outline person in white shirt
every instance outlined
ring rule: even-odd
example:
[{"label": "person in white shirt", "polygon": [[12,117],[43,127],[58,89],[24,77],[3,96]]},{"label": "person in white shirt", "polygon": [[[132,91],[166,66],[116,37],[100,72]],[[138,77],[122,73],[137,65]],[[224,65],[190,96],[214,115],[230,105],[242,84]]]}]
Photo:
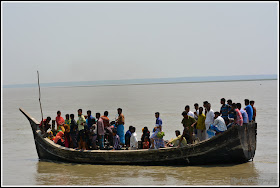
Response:
[{"label": "person in white shirt", "polygon": [[208,101],[204,101],[203,104],[203,108],[204,106],[205,110],[204,114],[206,115],[207,114],[207,110],[206,106],[208,103]]},{"label": "person in white shirt", "polygon": [[227,127],[223,118],[221,117],[219,112],[218,111],[214,113],[215,115],[214,119],[215,119],[213,124],[210,127],[210,129],[214,130],[217,133],[223,132],[227,130]]},{"label": "person in white shirt", "polygon": [[188,116],[190,116],[194,118],[194,114],[191,110],[190,112],[190,106],[188,105],[185,106],[185,111],[186,111]]},{"label": "person in white shirt", "polygon": [[[205,121],[206,133],[208,129],[209,129],[210,125],[214,123],[214,116],[215,118],[214,112],[211,108],[211,105],[212,104],[208,103],[204,106],[206,106],[206,112],[207,110],[206,117]],[[207,139],[209,138],[207,133]]]},{"label": "person in white shirt", "polygon": [[195,109],[194,113],[194,117],[197,121],[198,119],[199,111],[199,107],[198,103],[195,103],[194,106]]},{"label": "person in white shirt", "polygon": [[136,131],[136,128],[134,127],[131,128],[131,134],[132,132],[130,139],[130,150],[134,150],[138,149],[138,144],[137,135],[135,131]]}]

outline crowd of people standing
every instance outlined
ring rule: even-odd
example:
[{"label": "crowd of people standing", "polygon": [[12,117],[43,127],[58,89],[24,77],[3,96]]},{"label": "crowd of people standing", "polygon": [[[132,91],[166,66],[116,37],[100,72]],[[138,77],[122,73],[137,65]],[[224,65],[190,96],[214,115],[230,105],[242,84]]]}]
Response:
[{"label": "crowd of people standing", "polygon": [[[256,120],[256,109],[254,106],[254,101],[244,100],[245,104],[245,108],[243,110],[241,103],[233,103],[231,99],[226,100],[223,98],[219,101],[222,105],[219,111],[212,111],[211,104],[207,101],[203,101],[203,107],[199,107],[198,103],[194,103],[194,112],[190,111],[190,106],[186,104],[185,109],[182,113],[183,118],[181,122],[184,128],[181,136],[179,129],[175,131],[176,138],[172,139],[168,142],[165,142],[163,138],[165,135],[162,128],[163,123],[159,112],[155,113],[156,122],[151,134],[148,127],[143,127],[142,132],[141,141],[138,143],[136,129],[134,126],[130,126],[126,133],[124,127],[125,119],[121,108],[117,108],[118,116],[115,120],[110,122],[108,115],[108,111],[104,112],[102,117],[100,113],[96,113],[94,118],[92,115],[90,110],[87,111],[87,115],[83,115],[82,108],[78,110],[77,122],[74,114],[66,114],[65,119],[61,116],[61,112],[57,110],[57,116],[51,128],[50,122],[52,118],[48,117],[41,122],[39,126],[42,134],[52,140],[57,144],[71,148],[84,150],[89,149],[105,149],[105,140],[106,142],[106,149],[110,148],[114,150],[125,149],[135,150],[140,148],[143,149],[156,149],[166,147],[178,146],[179,147],[189,144],[193,144],[195,140],[202,141],[222,133],[232,126],[240,126]],[[57,125],[55,130],[54,123]]]}]

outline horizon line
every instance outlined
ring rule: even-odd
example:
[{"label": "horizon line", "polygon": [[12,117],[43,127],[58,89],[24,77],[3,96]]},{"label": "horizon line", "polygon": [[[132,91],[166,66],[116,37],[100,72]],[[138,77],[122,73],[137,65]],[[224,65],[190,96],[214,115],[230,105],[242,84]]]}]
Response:
[{"label": "horizon line", "polygon": [[[59,82],[55,82],[41,83],[39,84],[43,87],[80,87],[101,86],[111,86],[132,85],[138,85],[159,84],[165,84],[186,83],[191,83],[212,82],[217,82],[238,81],[243,81],[264,80],[277,80],[279,75],[275,74],[268,74],[264,75],[260,74],[258,75],[241,75],[219,76],[202,76],[186,77],[154,78],[145,78],[133,79],[111,80],[106,80],[84,81],[79,81]],[[29,87],[34,87],[38,85],[37,83],[27,83],[25,84],[14,84],[2,85],[4,89],[5,88]],[[135,81],[145,81],[148,83],[111,83],[110,85],[110,82],[132,82]],[[206,79],[215,78],[219,80],[217,80],[203,80],[203,78]],[[185,80],[187,79],[201,79],[199,80]],[[69,85],[63,86],[63,84],[75,84],[73,85]],[[224,78],[224,80],[220,80],[218,79],[220,78]],[[184,79],[182,80],[180,82],[180,79]],[[241,77],[239,80],[238,77]],[[246,78],[242,78],[243,77],[248,77]],[[256,77],[257,78],[252,78],[252,77]],[[163,80],[163,82],[159,81]],[[78,84],[82,84],[80,85],[76,85]],[[82,85],[83,84],[87,84],[86,85]],[[265,77],[263,78],[260,77]]]}]

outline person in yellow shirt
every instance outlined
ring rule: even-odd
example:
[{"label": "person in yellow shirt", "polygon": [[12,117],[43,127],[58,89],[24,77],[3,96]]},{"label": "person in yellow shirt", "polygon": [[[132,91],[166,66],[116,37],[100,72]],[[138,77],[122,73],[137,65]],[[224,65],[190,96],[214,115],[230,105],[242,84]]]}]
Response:
[{"label": "person in yellow shirt", "polygon": [[55,137],[54,136],[52,131],[49,131],[48,134],[48,138],[53,141]]},{"label": "person in yellow shirt", "polygon": [[203,113],[203,108],[201,107],[199,107],[199,110],[198,119],[196,123],[197,133],[197,137],[198,137],[200,141],[202,141],[206,139],[206,132],[205,121],[206,117]]},{"label": "person in yellow shirt", "polygon": [[[170,146],[177,147],[179,144],[180,140],[182,136],[181,134],[180,136],[180,131],[178,130],[175,131],[176,137],[175,139],[171,139],[168,143],[167,145]],[[183,139],[181,143],[181,145],[182,147],[187,145],[187,142],[185,138],[183,136]]]}]

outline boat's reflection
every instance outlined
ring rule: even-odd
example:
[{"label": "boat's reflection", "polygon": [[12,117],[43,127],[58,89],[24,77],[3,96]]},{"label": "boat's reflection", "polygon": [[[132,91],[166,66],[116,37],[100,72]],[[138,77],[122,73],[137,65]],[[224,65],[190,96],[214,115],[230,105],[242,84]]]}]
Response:
[{"label": "boat's reflection", "polygon": [[38,184],[49,185],[207,185],[256,185],[258,181],[257,180],[259,176],[253,162],[249,162],[235,165],[221,165],[187,166],[147,166],[125,165],[95,165],[85,164],[65,163],[49,161],[42,161],[42,160],[37,163],[37,172],[36,180]]}]

